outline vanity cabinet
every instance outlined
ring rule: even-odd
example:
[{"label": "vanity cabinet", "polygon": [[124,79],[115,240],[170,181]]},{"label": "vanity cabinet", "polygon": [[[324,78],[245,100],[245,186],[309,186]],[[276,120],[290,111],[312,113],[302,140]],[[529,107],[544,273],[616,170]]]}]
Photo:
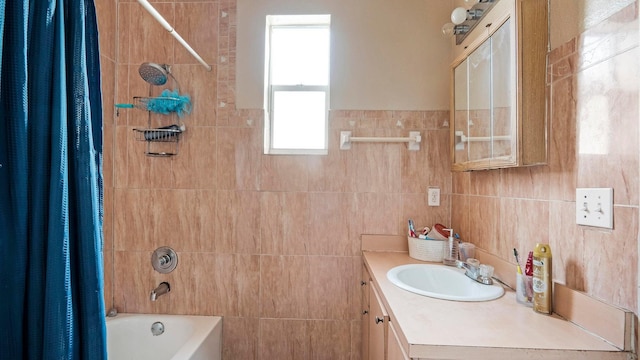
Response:
[{"label": "vanity cabinet", "polygon": [[370,283],[370,299],[369,334],[369,360],[387,360],[387,346],[389,317],[387,312],[382,303],[379,293],[374,284]]},{"label": "vanity cabinet", "polygon": [[410,360],[410,359],[401,345],[398,331],[394,325],[393,322],[389,322],[388,330],[387,353],[387,359],[390,360]]},{"label": "vanity cabinet", "polygon": [[368,272],[364,266],[362,268],[362,276],[360,284],[361,286],[361,313],[362,317],[361,322],[361,358],[364,360],[369,360],[369,320],[370,316],[369,295],[370,282],[371,280]]},{"label": "vanity cabinet", "polygon": [[451,103],[451,137],[452,171],[464,171],[538,165],[547,163],[547,147],[548,126],[546,114],[546,66],[548,43],[548,23],[547,2],[539,0],[499,0],[480,21],[460,45],[455,46],[454,51],[457,55],[451,67],[452,86]]},{"label": "vanity cabinet", "polygon": [[362,317],[362,360],[399,360],[403,359],[396,354],[403,352],[395,334],[395,330],[391,331],[390,317],[385,308],[378,290],[372,281],[366,269],[363,269],[363,279],[361,283],[363,289],[362,294],[363,304]]}]

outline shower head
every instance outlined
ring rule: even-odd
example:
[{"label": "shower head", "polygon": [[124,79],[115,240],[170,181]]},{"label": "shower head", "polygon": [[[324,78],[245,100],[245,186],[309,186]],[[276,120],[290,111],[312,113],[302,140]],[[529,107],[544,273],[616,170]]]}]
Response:
[{"label": "shower head", "polygon": [[139,68],[139,73],[142,78],[149,84],[158,86],[163,85],[167,82],[168,76],[171,76],[170,71],[169,65],[146,62],[141,64]]}]

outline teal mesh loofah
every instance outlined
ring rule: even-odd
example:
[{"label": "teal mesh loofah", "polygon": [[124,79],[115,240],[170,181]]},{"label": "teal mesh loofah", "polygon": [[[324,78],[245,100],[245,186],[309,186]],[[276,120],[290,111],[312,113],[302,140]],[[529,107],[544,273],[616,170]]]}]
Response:
[{"label": "teal mesh loofah", "polygon": [[146,104],[147,110],[158,113],[167,114],[174,112],[176,112],[180,118],[186,114],[190,114],[192,108],[189,94],[182,95],[181,96],[177,90],[172,91],[165,89],[161,93],[160,97],[150,98]]}]

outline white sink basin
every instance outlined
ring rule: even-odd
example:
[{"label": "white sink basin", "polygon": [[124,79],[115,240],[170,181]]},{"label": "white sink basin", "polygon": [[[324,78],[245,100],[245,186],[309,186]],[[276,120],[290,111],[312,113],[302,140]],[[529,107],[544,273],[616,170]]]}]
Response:
[{"label": "white sink basin", "polygon": [[395,285],[405,290],[418,294],[439,299],[459,301],[485,301],[497,299],[504,294],[504,290],[500,284],[487,285],[481,284],[467,277],[462,269],[453,268],[442,265],[426,264],[409,264],[395,267],[387,272],[387,278]]}]

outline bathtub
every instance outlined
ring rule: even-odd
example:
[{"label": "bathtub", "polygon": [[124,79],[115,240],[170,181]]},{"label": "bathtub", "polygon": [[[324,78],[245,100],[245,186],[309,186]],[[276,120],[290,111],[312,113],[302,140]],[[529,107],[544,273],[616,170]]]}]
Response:
[{"label": "bathtub", "polygon": [[162,360],[166,359],[215,360],[221,360],[222,317],[206,316],[131,314],[118,314],[117,316],[107,318],[107,348],[109,360]]}]

